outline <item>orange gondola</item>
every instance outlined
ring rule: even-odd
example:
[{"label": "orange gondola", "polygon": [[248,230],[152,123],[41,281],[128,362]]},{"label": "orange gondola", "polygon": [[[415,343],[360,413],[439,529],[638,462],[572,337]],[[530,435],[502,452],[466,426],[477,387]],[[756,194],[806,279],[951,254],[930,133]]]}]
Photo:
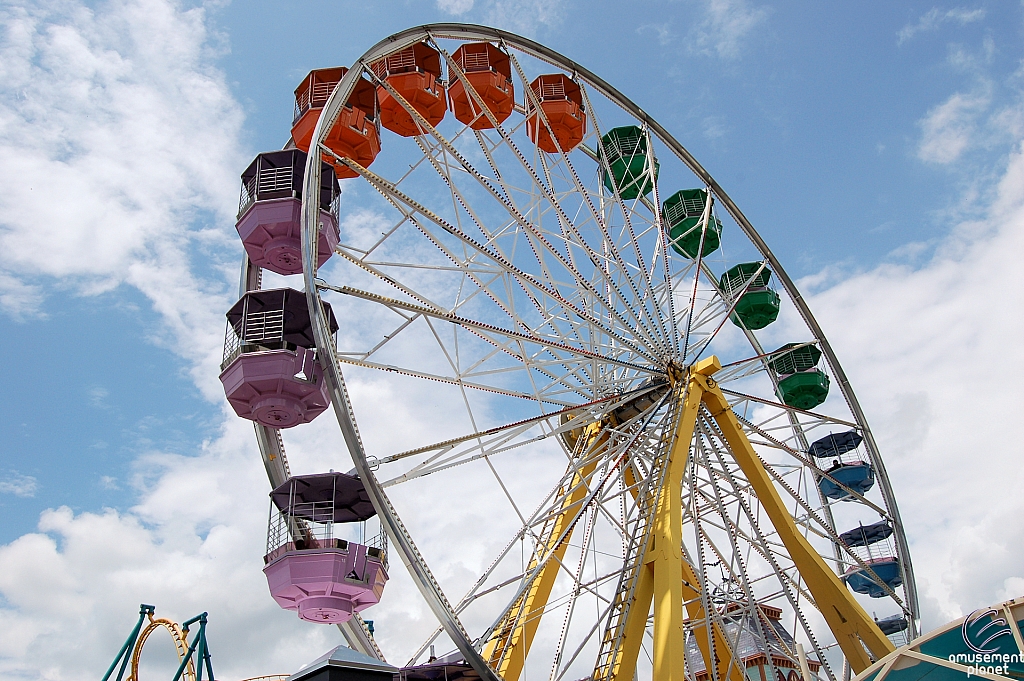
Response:
[{"label": "orange gondola", "polygon": [[559,146],[563,152],[568,152],[582,142],[586,132],[586,117],[579,85],[564,74],[549,74],[540,76],[530,83],[550,128],[550,132],[534,109],[532,99],[527,97],[527,135],[542,150],[549,153],[557,153]]},{"label": "orange gondola", "polygon": [[[370,81],[361,76],[324,141],[325,145],[340,157],[348,158],[367,168],[375,159],[381,148],[379,129],[379,120],[375,89]],[[343,67],[312,70],[295,90],[295,114],[291,136],[297,148],[308,152],[312,139],[312,134],[323,107],[334,88],[349,69]],[[323,160],[333,164],[338,178],[353,178],[359,175],[346,165],[329,158]]]},{"label": "orange gondola", "polygon": [[[466,78],[499,125],[511,115],[514,105],[514,90],[511,74],[511,65],[509,56],[490,42],[463,44],[453,55],[453,61],[465,74]],[[494,124],[481,109],[476,99],[470,95],[461,79],[450,73],[449,97],[452,111],[457,119],[477,130],[493,128]]]},{"label": "orange gondola", "polygon": [[[447,105],[441,67],[441,57],[439,52],[425,43],[418,43],[371,64],[373,73],[401,95],[413,109],[432,126],[438,125],[446,114]],[[385,128],[405,137],[415,136],[423,133],[414,118],[386,87],[381,85],[377,87],[381,123]]]}]

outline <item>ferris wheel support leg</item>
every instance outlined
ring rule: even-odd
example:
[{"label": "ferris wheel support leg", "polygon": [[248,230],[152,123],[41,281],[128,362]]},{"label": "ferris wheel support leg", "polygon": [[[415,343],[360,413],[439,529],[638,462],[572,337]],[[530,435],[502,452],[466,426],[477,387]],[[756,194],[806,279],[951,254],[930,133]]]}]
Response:
[{"label": "ferris wheel support leg", "polygon": [[516,681],[521,674],[527,658],[571,538],[573,528],[585,509],[583,502],[590,490],[590,481],[600,459],[595,453],[608,437],[600,422],[592,423],[580,438],[584,446],[579,457],[583,460],[570,465],[570,472],[576,467],[567,489],[563,490],[561,508],[556,516],[547,524],[529,565],[528,573],[534,571],[543,559],[549,556],[534,576],[529,587],[496,628],[484,649],[484,657],[505,681]]},{"label": "ferris wheel support leg", "polygon": [[654,583],[653,596],[654,623],[653,640],[653,681],[685,681],[683,614],[682,499],[683,481],[697,416],[701,402],[701,391],[690,390],[688,385],[682,396],[684,400],[676,427],[665,475],[654,516],[653,532],[645,563],[653,568]]},{"label": "ferris wheel support leg", "polygon": [[[691,389],[701,394],[701,399],[719,426],[735,458],[795,564],[809,591],[855,673],[859,673],[872,664],[868,651],[878,660],[896,649],[855,599],[847,587],[829,567],[797,527],[759,456],[753,448],[720,388],[711,376],[714,370],[705,373],[691,373]],[[717,358],[709,358],[719,365]]]},{"label": "ferris wheel support leg", "polygon": [[[659,654],[657,629],[659,615],[656,606],[655,621],[655,681],[669,678],[663,675],[672,672],[672,665],[686,663],[662,657],[666,649],[683,651],[685,647],[682,617],[683,605],[690,621],[695,623],[706,622],[708,618],[701,598],[700,581],[694,569],[682,554],[682,477],[685,471],[702,392],[687,387],[686,400],[678,421],[666,479],[656,511],[653,542],[645,558],[624,628],[622,642],[614,667],[613,678],[617,681],[632,681],[649,612],[657,590],[661,589],[663,642]],[[712,659],[717,670],[717,678],[723,681],[744,681],[743,671],[733,661],[727,641],[719,623],[711,620],[711,637],[695,632],[695,639],[707,669],[712,669]],[[661,546],[679,546],[672,559],[657,565],[659,533],[665,533],[661,537]],[[626,470],[626,483],[636,498],[635,478],[631,470]],[[678,638],[671,633],[677,608],[679,612]],[[657,570],[661,569],[661,581],[656,579]]]}]

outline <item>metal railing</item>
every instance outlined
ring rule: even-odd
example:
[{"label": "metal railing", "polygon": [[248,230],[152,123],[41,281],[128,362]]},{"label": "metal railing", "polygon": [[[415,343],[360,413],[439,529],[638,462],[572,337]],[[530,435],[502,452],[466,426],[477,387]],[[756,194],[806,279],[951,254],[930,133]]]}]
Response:
[{"label": "metal railing", "polygon": [[389,56],[372,64],[370,68],[377,77],[382,79],[389,75],[407,73],[421,73],[425,71],[415,61],[415,50],[411,47]]},{"label": "metal railing", "polygon": [[706,196],[697,198],[684,198],[678,202],[670,205],[665,209],[664,214],[665,219],[672,225],[683,219],[690,217],[699,217],[703,215],[706,200]]},{"label": "metal railing", "polygon": [[293,116],[293,125],[304,114],[311,108],[322,108],[339,81],[329,81],[327,82],[314,82],[307,88],[299,94],[296,98]]},{"label": "metal railing", "polygon": [[237,325],[227,322],[222,360],[222,367],[226,365],[245,349],[245,345],[256,345],[265,346],[270,343],[282,343],[284,335],[284,310],[270,310],[270,311],[246,313]]},{"label": "metal railing", "polygon": [[771,273],[765,268],[759,273],[749,276],[739,273],[738,276],[731,276],[723,275],[724,287],[724,292],[731,298],[738,292],[749,293],[768,289],[769,278]]},{"label": "metal railing", "polygon": [[866,563],[874,560],[892,558],[897,555],[894,543],[890,537],[864,546],[847,547],[852,554],[862,561]]},{"label": "metal railing", "polygon": [[[300,198],[299,192],[295,190],[296,184],[293,180],[296,173],[302,173],[303,169],[288,166],[276,168],[262,168],[258,170],[257,175],[242,183],[240,194],[237,217],[241,217],[253,203],[261,199],[261,195],[283,192],[289,192],[293,198]],[[321,201],[321,209],[330,213],[337,219],[339,213],[340,193],[335,193],[326,209]]]},{"label": "metal railing", "polygon": [[335,522],[331,521],[322,522],[315,519],[333,518],[334,506],[332,502],[306,503],[296,503],[291,506],[291,513],[283,512],[271,501],[268,522],[266,549],[266,557],[267,563],[287,551],[325,549],[334,548],[344,550],[348,548],[350,543],[362,544],[367,547],[367,556],[380,560],[384,568],[388,569],[388,539],[383,530],[378,528],[378,533],[365,539],[366,521],[360,523],[360,541],[352,541],[335,536]]}]

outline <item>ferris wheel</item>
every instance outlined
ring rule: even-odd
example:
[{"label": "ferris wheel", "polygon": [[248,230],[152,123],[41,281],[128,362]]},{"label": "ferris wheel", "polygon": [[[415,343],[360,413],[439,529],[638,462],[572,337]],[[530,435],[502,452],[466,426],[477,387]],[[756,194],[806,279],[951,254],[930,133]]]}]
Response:
[{"label": "ferris wheel", "polygon": [[[242,274],[242,298],[230,314],[223,380],[238,414],[252,419],[281,514],[282,551],[295,551],[305,525],[337,521],[337,512],[297,511],[281,434],[332,408],[355,466],[351,480],[323,483],[363,495],[377,518],[439,623],[402,670],[410,678],[465,677],[496,681],[654,678],[660,680],[836,679],[865,668],[917,633],[918,602],[907,541],[882,458],[846,374],[796,285],[728,194],[667,130],[602,78],[545,46],[507,32],[480,26],[441,24],[410,29],[379,42],[350,68],[316,69],[298,86],[290,149],[261,155],[245,173],[238,229],[248,251]],[[360,405],[349,400],[344,376],[372,378],[381,372],[437,423],[437,437],[401,452],[366,451],[356,425]],[[291,388],[242,374],[224,379],[241,354],[287,352]],[[354,648],[383,657],[351,606],[342,628]],[[291,288],[261,293],[260,267],[303,279],[304,301]],[[338,190],[350,187],[360,196],[361,215],[339,216]],[[267,309],[304,324],[272,327]],[[426,656],[449,642],[456,652],[447,657]],[[457,563],[441,577],[430,568]]]}]

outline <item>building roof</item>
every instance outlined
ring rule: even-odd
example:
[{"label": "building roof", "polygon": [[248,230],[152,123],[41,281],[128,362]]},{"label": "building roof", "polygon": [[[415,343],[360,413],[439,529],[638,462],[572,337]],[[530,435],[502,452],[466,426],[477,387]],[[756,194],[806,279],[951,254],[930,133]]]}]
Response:
[{"label": "building roof", "polygon": [[287,681],[300,681],[329,666],[375,672],[392,675],[398,672],[398,668],[349,648],[343,645],[339,645],[302,668],[297,672],[289,677]]}]

